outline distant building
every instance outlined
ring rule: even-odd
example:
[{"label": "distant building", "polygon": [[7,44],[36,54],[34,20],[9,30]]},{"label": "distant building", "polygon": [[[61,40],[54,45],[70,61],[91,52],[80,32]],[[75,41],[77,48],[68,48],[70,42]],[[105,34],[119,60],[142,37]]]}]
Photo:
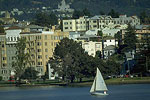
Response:
[{"label": "distant building", "polygon": [[125,15],[120,15],[119,18],[113,18],[114,24],[122,25],[126,24],[130,24],[132,26],[140,25],[140,19],[136,16],[132,16],[128,17]]},{"label": "distant building", "polygon": [[119,25],[120,28],[124,28],[128,25],[125,24],[131,24],[132,26],[139,25],[140,25],[140,19],[136,16],[127,17],[126,15],[120,15],[120,17],[118,18],[112,18],[111,16],[101,15],[98,15],[94,16],[90,18],[87,17],[89,16],[85,16],[78,18],[80,19],[72,19],[64,20],[62,21],[63,25],[63,31],[83,31],[94,30],[101,29],[101,30],[107,27],[114,26],[116,26],[116,29]]},{"label": "distant building", "polygon": [[63,31],[66,32],[72,32],[75,31],[73,32],[78,31],[85,31],[89,30],[88,24],[89,26],[88,21],[88,20],[87,16],[82,16],[84,17],[80,17],[79,19],[76,19],[64,20],[62,21],[63,25]]},{"label": "distant building", "polygon": [[5,24],[12,24],[17,21],[14,19],[16,18],[10,17],[10,14],[7,10],[5,13],[5,17],[1,18],[0,17],[0,21],[1,21]]},{"label": "distant building", "polygon": [[56,16],[59,18],[65,18],[66,17],[71,18],[73,14],[74,10],[75,9],[71,9],[69,4],[66,4],[65,0],[61,0],[63,1],[59,4],[58,5],[58,9],[54,9],[53,12],[55,12]]}]

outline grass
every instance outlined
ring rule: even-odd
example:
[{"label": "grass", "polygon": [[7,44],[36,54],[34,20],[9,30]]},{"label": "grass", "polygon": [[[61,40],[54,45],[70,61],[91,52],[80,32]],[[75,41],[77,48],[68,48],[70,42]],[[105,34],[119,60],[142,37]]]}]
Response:
[{"label": "grass", "polygon": [[135,77],[131,78],[115,78],[109,79],[105,81],[107,85],[108,84],[139,84],[142,83],[140,84],[144,83],[142,84],[146,83],[150,83],[150,77]]},{"label": "grass", "polygon": [[[76,87],[85,86],[91,86],[93,82],[93,79],[91,78],[84,78],[82,82],[75,81],[74,83],[69,83],[61,82],[58,80],[46,80],[45,82],[41,81],[34,81],[30,83],[32,84],[22,84],[22,86],[46,86],[50,85],[59,86],[78,86]],[[149,84],[150,82],[150,77],[134,77],[132,78],[113,78],[105,80],[106,84],[110,85],[117,84],[145,84],[145,83]],[[3,86],[3,87],[8,86],[15,86],[15,82],[8,82],[0,81],[0,87]]]}]

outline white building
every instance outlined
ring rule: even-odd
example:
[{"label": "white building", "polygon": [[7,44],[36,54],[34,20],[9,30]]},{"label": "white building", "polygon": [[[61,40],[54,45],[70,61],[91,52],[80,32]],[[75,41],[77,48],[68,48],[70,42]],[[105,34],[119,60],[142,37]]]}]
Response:
[{"label": "white building", "polygon": [[104,39],[104,48],[111,45],[116,46],[118,46],[118,41],[114,40],[116,39],[111,38],[108,38]]},{"label": "white building", "polygon": [[88,42],[82,42],[82,48],[86,50],[84,51],[88,53],[88,55],[95,57],[97,51],[102,51],[102,42],[94,42],[90,41]]}]

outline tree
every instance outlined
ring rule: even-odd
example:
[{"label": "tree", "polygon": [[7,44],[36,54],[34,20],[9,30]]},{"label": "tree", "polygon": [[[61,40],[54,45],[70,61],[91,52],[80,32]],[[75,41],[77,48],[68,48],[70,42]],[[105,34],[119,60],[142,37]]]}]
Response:
[{"label": "tree", "polygon": [[140,52],[137,53],[136,56],[137,63],[135,69],[134,67],[133,72],[140,73],[140,72],[143,73],[149,72],[150,68],[150,43],[149,45],[150,41],[150,36],[149,38],[147,34],[144,38],[143,36],[143,38],[140,42],[138,47],[139,47]]},{"label": "tree", "polygon": [[75,19],[77,19],[82,16],[86,16],[90,17],[91,15],[90,11],[86,8],[81,11],[77,10],[74,11],[73,16],[72,18]]},{"label": "tree", "polygon": [[22,79],[26,79],[30,80],[33,79],[37,79],[38,77],[38,73],[40,72],[36,71],[33,67],[29,67],[25,69],[25,71],[21,76]]},{"label": "tree", "polygon": [[78,19],[79,17],[83,16],[83,13],[81,11],[75,10],[72,17],[74,19]]},{"label": "tree", "polygon": [[0,21],[0,33],[4,33],[4,28],[2,27],[3,23],[4,22]]},{"label": "tree", "polygon": [[16,44],[15,46],[17,51],[16,52],[15,61],[12,62],[12,67],[14,68],[15,72],[15,77],[18,82],[19,83],[15,85],[20,85],[21,79],[22,74],[25,72],[25,68],[29,65],[30,65],[30,55],[27,51],[26,47],[27,43],[25,38],[20,38]]},{"label": "tree", "polygon": [[46,13],[37,13],[35,17],[35,19],[33,23],[34,24],[41,26],[45,26],[49,27],[57,24],[58,22],[58,20],[55,14],[53,13],[48,14]]},{"label": "tree", "polygon": [[51,66],[54,70],[54,72],[57,72],[60,78],[61,77],[62,77],[64,81],[70,80],[70,82],[73,82],[76,77],[81,78],[83,77],[83,73],[82,72],[85,68],[84,69],[85,65],[84,65],[86,61],[87,60],[83,61],[84,54],[86,56],[88,56],[84,53],[84,49],[83,51],[81,44],[67,38],[65,38],[60,41],[60,42],[56,47],[54,53],[54,57],[49,59],[51,60],[48,62],[52,65]]},{"label": "tree", "polygon": [[105,12],[101,11],[98,13],[101,15],[105,15]]},{"label": "tree", "polygon": [[114,9],[110,9],[112,10],[107,14],[109,15],[113,18],[118,18],[119,17],[119,13],[114,11]]},{"label": "tree", "polygon": [[0,24],[0,33],[4,33],[4,29]]},{"label": "tree", "polygon": [[90,11],[86,8],[84,9],[82,10],[84,11],[82,11],[85,17],[86,16],[91,17],[91,15]]},{"label": "tree", "polygon": [[148,18],[148,17],[145,11],[144,11],[140,13],[140,17],[141,23],[145,23],[144,24],[146,23],[145,19]]},{"label": "tree", "polygon": [[123,41],[125,46],[126,46],[123,50],[123,52],[128,52],[136,49],[136,43],[138,42],[137,37],[135,33],[135,31],[133,27],[129,24],[127,30],[127,32],[125,33]]},{"label": "tree", "polygon": [[120,31],[118,31],[116,35],[115,33],[115,37],[114,35],[115,39],[118,41],[118,45],[119,47],[122,43],[122,35]]}]

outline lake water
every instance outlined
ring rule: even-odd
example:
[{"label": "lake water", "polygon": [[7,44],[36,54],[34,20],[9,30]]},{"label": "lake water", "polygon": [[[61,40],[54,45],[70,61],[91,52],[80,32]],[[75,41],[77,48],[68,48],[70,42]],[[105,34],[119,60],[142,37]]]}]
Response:
[{"label": "lake water", "polygon": [[128,85],[108,85],[108,90],[109,88],[108,94],[110,95],[104,96],[93,96],[89,94],[90,87],[49,87],[30,87],[26,88],[12,87],[0,87],[0,100],[150,100],[150,84],[132,84]]}]

